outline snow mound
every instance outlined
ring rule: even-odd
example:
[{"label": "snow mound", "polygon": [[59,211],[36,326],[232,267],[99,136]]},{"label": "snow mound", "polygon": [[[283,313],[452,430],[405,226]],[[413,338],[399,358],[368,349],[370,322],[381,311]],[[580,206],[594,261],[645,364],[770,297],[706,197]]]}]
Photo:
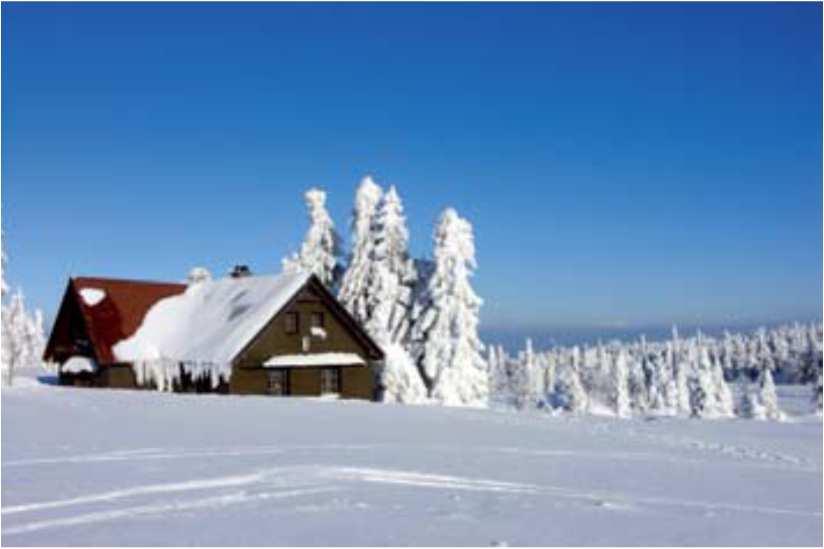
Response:
[{"label": "snow mound", "polygon": [[106,293],[103,289],[89,287],[87,288],[82,288],[79,292],[81,296],[86,305],[93,307],[100,303],[106,297]]},{"label": "snow mound", "polygon": [[272,276],[229,278],[202,282],[189,286],[184,293],[160,300],[148,311],[140,328],[130,337],[117,343],[113,348],[117,360],[125,362],[139,362],[168,360],[199,363],[228,364],[242,349],[308,280],[311,275],[303,271]]},{"label": "snow mound", "polygon": [[96,363],[91,358],[80,356],[71,356],[59,369],[64,373],[69,373],[76,374],[85,372],[94,373],[97,369]]},{"label": "snow mound", "polygon": [[330,366],[353,365],[365,365],[364,361],[359,355],[352,353],[316,353],[318,354],[296,355],[280,355],[274,356],[264,362],[263,367],[269,367],[302,366]]}]

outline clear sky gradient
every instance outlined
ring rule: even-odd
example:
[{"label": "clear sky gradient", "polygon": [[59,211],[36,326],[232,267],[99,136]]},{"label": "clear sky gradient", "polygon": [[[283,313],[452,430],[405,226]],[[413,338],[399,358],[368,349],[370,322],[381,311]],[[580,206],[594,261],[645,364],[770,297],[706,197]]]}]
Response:
[{"label": "clear sky gradient", "polygon": [[53,315],[69,274],[176,280],[197,264],[222,274],[235,263],[247,263],[258,273],[279,271],[281,256],[297,248],[307,224],[301,193],[314,184],[327,189],[334,222],[345,234],[355,186],[366,172],[398,188],[407,208],[415,255],[431,254],[431,227],[442,207],[452,205],[475,225],[478,254],[477,291],[485,300],[481,321],[488,327],[555,329],[572,326],[613,327],[677,323],[726,324],[820,319],[822,304],[822,4],[328,5],[226,4],[2,4],[2,216],[11,285],[22,286],[30,303]]}]

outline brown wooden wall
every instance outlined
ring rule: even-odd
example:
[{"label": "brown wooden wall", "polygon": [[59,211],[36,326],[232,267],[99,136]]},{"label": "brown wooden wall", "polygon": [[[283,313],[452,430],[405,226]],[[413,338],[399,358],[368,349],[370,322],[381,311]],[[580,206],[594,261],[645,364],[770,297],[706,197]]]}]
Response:
[{"label": "brown wooden wall", "polygon": [[103,382],[104,386],[112,388],[137,388],[135,376],[132,368],[130,364],[117,364],[101,368],[101,373],[105,381]]},{"label": "brown wooden wall", "polygon": [[93,373],[71,374],[63,372],[60,376],[60,383],[66,385],[71,385],[87,387],[100,387],[130,389],[137,388],[134,372],[129,364],[117,364],[109,365],[99,366],[97,372]]},{"label": "brown wooden wall", "polygon": [[[229,392],[241,394],[266,394],[266,370],[260,367],[267,359],[277,355],[302,354],[303,336],[310,336],[311,318],[313,312],[323,312],[326,339],[311,337],[309,354],[334,352],[358,354],[368,365],[369,361],[369,351],[364,344],[353,336],[347,326],[337,318],[329,307],[311,287],[307,287],[269,323],[249,347],[235,361]],[[341,366],[341,397],[372,399],[375,387],[373,370],[368,366]],[[289,387],[291,395],[314,396],[320,395],[320,368],[289,368]],[[298,332],[290,334],[286,330],[286,315],[295,312],[299,315]]]}]

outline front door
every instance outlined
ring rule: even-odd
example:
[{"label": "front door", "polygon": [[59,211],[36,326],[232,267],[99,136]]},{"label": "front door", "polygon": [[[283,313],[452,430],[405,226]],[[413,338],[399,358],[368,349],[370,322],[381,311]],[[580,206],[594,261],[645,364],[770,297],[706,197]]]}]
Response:
[{"label": "front door", "polygon": [[276,396],[288,395],[288,374],[287,370],[280,369],[266,370],[267,378],[267,393]]},{"label": "front door", "polygon": [[324,368],[321,371],[321,394],[335,394],[340,393],[340,369],[336,367]]}]

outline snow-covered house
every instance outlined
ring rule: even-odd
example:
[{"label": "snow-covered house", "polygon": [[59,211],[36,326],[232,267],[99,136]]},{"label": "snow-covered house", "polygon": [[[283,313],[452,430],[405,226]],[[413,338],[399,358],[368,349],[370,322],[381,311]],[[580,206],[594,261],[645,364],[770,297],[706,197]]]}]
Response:
[{"label": "snow-covered house", "polygon": [[375,368],[384,359],[382,350],[315,276],[301,271],[273,276],[245,276],[199,281],[191,285],[84,277],[70,278],[43,357],[60,364],[60,383],[123,388],[153,388],[182,391],[209,390],[232,393],[316,396],[331,393],[347,398],[375,398]]}]

